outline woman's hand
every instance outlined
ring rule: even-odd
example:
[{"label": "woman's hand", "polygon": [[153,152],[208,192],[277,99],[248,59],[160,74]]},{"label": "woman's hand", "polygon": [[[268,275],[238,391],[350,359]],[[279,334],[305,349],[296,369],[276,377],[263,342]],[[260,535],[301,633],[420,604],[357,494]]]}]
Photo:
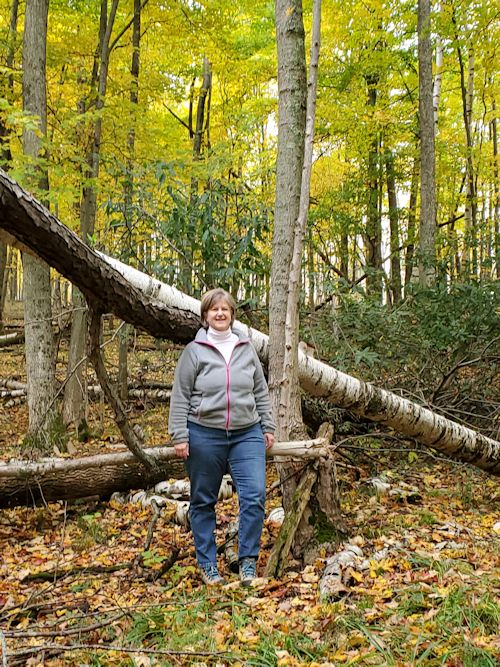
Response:
[{"label": "woman's hand", "polygon": [[275,443],[275,437],[273,433],[263,433],[265,442],[266,450],[269,450]]},{"label": "woman's hand", "polygon": [[178,443],[174,445],[175,452],[177,457],[184,459],[187,459],[189,455],[189,446],[188,442],[181,442],[183,443]]}]

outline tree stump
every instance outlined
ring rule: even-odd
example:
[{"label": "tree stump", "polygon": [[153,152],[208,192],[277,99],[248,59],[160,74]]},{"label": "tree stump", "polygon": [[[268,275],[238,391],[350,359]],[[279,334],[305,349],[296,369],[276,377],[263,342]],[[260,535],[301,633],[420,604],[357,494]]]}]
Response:
[{"label": "tree stump", "polygon": [[[323,455],[306,468],[302,475],[292,498],[290,509],[287,513],[270,556],[266,569],[266,576],[279,577],[282,573],[290,552],[294,547],[294,554],[302,557],[307,543],[317,532],[315,525],[326,522],[334,533],[347,533],[345,523],[341,514],[340,499],[333,448],[327,446],[333,437],[334,427],[328,423],[323,423],[318,431],[317,438],[323,440]],[[309,535],[305,542],[296,536]]]}]

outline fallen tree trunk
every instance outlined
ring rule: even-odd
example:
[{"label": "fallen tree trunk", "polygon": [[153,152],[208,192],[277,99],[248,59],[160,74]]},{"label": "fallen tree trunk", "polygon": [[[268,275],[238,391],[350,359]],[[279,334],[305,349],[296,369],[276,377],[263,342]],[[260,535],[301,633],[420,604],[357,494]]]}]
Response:
[{"label": "fallen tree trunk", "polygon": [[[0,507],[10,507],[20,505],[34,505],[50,501],[82,498],[93,496],[108,498],[115,492],[133,489],[146,489],[162,481],[172,478],[180,479],[186,476],[185,468],[181,460],[177,458],[173,447],[164,446],[144,449],[145,455],[155,459],[158,471],[148,472],[132,453],[128,451],[70,459],[64,458],[49,458],[38,461],[14,460],[7,463],[0,463]],[[326,442],[322,437],[307,441],[278,443],[268,451],[268,456],[278,456],[299,459],[316,459],[326,454],[325,446]]]},{"label": "fallen tree trunk", "polygon": [[40,257],[44,256],[46,262],[78,287],[88,300],[99,305],[103,311],[112,312],[123,320],[147,331],[157,338],[169,338],[175,342],[186,343],[191,340],[199,325],[199,318],[192,312],[173,307],[154,299],[154,284],[158,282],[150,279],[150,286],[143,292],[135,287],[119,273],[92,248],[88,246],[71,230],[63,225],[47,209],[12,180],[4,171],[0,169],[0,226],[7,234],[2,240]]},{"label": "fallen tree trunk", "polygon": [[58,458],[43,459],[36,462],[17,460],[0,464],[0,507],[37,504],[55,500],[73,499],[91,496],[108,497],[115,491],[124,491],[133,488],[145,488],[172,477],[183,477],[185,473],[183,467],[177,460],[172,447],[146,448],[145,453],[154,456],[159,463],[160,471],[150,475],[130,451],[85,457],[76,459]]},{"label": "fallen tree trunk", "polygon": [[[302,388],[312,395],[323,398],[336,405],[369,419],[389,426],[404,436],[413,438],[422,444],[433,448],[457,460],[468,463],[496,475],[500,475],[500,443],[407,399],[343,373],[299,350],[299,378]],[[185,307],[195,313],[199,313],[199,301],[161,283],[157,283],[154,297],[174,307]],[[142,289],[151,282],[151,278],[113,258],[105,258],[137,288]],[[266,363],[268,350],[268,336],[237,321],[237,326],[245,331],[252,341],[261,359]]]},{"label": "fallen tree trunk", "polygon": [[[198,326],[199,301],[116,260],[105,256],[90,248],[0,169],[0,228],[7,232],[11,243],[13,238],[39,256],[76,285],[90,301],[98,303],[101,310],[112,312],[124,320],[158,337],[170,338],[174,342],[184,343],[193,338]],[[302,387],[312,395],[322,397],[339,406],[377,422],[384,423],[399,432],[460,461],[467,462],[493,474],[500,474],[500,443],[412,402],[341,372],[299,351],[299,377]],[[262,360],[267,363],[267,335],[238,323],[250,336]]]},{"label": "fallen tree trunk", "polygon": [[[165,402],[170,399],[172,386],[171,383],[163,383],[153,381],[149,382],[139,383],[128,382],[128,393],[131,398],[143,400],[148,400],[152,402]],[[26,396],[27,392],[27,383],[8,380],[2,381],[0,378],[0,398],[6,398]],[[88,385],[87,390],[89,397],[100,397],[103,393],[100,385]]]},{"label": "fallen tree trunk", "polygon": [[24,331],[19,332],[15,332],[6,334],[0,336],[0,347],[5,347],[17,344],[24,343],[25,338]]}]

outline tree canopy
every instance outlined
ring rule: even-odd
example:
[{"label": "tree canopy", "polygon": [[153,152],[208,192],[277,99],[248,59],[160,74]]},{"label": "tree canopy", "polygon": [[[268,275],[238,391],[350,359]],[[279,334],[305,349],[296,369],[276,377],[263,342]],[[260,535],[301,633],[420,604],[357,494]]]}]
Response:
[{"label": "tree canopy", "polygon": [[[101,166],[96,184],[98,211],[92,241],[103,249],[195,293],[218,282],[240,292],[244,298],[263,301],[268,281],[277,131],[277,87],[273,3],[262,0],[142,3],[140,58],[136,105],[130,100],[133,1],[120,0],[110,40],[108,81],[104,105],[98,104],[93,78],[97,66],[100,2],[54,0],[50,3],[47,54],[48,133],[45,157],[50,183],[49,202],[57,215],[76,230],[81,190],[92,179],[85,167],[95,117],[102,118]],[[367,287],[363,277],[378,274],[379,296],[391,293],[391,252],[408,263],[415,240],[413,221],[420,199],[411,197],[415,160],[419,147],[418,108],[417,2],[333,1],[325,3],[309,225],[304,254],[304,298],[320,304],[340,284]],[[438,273],[447,280],[492,278],[498,270],[498,202],[495,94],[499,85],[494,76],[499,41],[494,2],[454,0],[434,5],[431,20],[432,41],[442,46],[442,64],[433,68],[441,82],[436,130]],[[12,156],[9,166],[14,178],[25,183],[30,165],[21,152],[20,131],[34,121],[21,110],[21,47],[24,15],[20,14],[16,34],[9,27],[12,0],[0,0],[0,44],[2,99],[0,118]],[[386,154],[392,155],[398,224],[391,233],[388,222],[389,204],[384,173]],[[197,136],[196,125],[205,68],[209,70],[211,83]],[[474,216],[465,215],[468,203],[467,175],[472,168]],[[470,100],[468,137],[464,126],[463,87]],[[304,3],[306,40],[310,39],[311,3]],[[133,182],[133,197],[125,196],[125,184]],[[133,155],[127,138],[132,129],[135,137]],[[369,226],[380,223],[380,239]],[[377,245],[374,260],[366,248]]]}]

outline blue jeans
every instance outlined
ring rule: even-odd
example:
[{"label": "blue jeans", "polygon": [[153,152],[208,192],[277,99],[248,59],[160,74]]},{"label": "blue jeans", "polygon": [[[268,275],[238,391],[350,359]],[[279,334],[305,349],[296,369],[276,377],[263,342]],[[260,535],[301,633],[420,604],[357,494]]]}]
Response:
[{"label": "blue jeans", "polygon": [[192,422],[188,422],[189,436],[189,454],[186,465],[191,484],[190,513],[190,521],[195,544],[196,556],[199,564],[216,563],[217,559],[215,536],[216,520],[215,507],[223,475],[229,472],[235,485],[239,502],[239,559],[246,557],[258,558],[260,540],[264,517],[265,495],[265,444],[260,424],[237,430],[229,431],[201,426]]}]

